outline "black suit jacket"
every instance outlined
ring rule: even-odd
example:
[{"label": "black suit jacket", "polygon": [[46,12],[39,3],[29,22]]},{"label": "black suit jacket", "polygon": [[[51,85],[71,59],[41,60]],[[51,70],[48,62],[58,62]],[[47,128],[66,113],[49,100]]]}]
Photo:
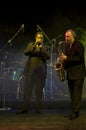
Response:
[{"label": "black suit jacket", "polygon": [[42,47],[41,49],[38,47],[34,46],[34,44],[33,43],[29,43],[27,47],[24,51],[24,53],[27,57],[28,55],[28,59],[25,66],[23,74],[26,75],[31,74],[35,72],[35,70],[38,70],[38,73],[40,73],[40,75],[46,77],[47,75],[47,65],[46,60],[49,60],[50,59],[50,55],[48,53],[46,49],[46,47]]},{"label": "black suit jacket", "polygon": [[80,79],[85,77],[85,67],[84,52],[84,47],[82,43],[78,41],[76,41],[72,44],[71,48],[67,45],[66,44],[66,49],[65,54],[66,54],[68,58],[67,57],[67,61],[64,62],[65,69],[67,70],[67,79],[72,80]]}]

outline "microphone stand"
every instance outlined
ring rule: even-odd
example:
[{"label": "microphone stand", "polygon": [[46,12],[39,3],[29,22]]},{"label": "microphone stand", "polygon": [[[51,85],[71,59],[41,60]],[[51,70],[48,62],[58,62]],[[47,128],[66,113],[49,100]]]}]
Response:
[{"label": "microphone stand", "polygon": [[[11,108],[10,107],[6,107],[6,94],[5,81],[5,62],[4,59],[2,63],[1,61],[1,71],[3,74],[3,79],[2,77],[3,83],[2,81],[3,87],[3,106],[4,107],[0,108],[0,110],[6,111],[7,110],[11,110]],[[4,48],[8,45],[9,42],[11,47],[12,43],[12,39],[13,41],[15,37],[19,34],[22,29],[24,30],[24,24],[21,25],[21,26],[14,36],[9,40],[8,41],[2,48],[0,51],[1,52],[2,52]]]},{"label": "microphone stand", "polygon": [[53,48],[55,48],[56,49],[53,44],[53,43],[45,33],[42,28],[38,25],[37,24],[37,29],[38,29],[42,32],[49,42],[51,46],[50,53],[50,58],[51,56],[50,60],[51,58],[50,62],[50,66],[49,64],[50,70],[50,91],[51,97],[50,97],[52,101],[53,99],[53,95],[52,82],[52,77],[53,69],[52,71],[53,63]]},{"label": "microphone stand", "polygon": [[9,40],[8,41],[1,49],[0,52],[2,52],[6,46],[10,43],[11,46],[12,44],[12,39],[13,41],[15,37],[19,34],[21,30],[24,30],[24,24],[21,25],[21,26],[14,36]]}]

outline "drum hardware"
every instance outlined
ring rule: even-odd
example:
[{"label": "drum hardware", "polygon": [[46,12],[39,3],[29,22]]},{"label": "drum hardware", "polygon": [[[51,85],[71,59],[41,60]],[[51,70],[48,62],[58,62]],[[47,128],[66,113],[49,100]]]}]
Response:
[{"label": "drum hardware", "polygon": [[5,86],[6,88],[5,79],[5,61],[1,62],[1,70],[3,79],[2,77],[3,92],[3,106],[4,107],[0,108],[0,110],[6,111],[4,110],[11,110],[11,108],[10,107],[6,107],[6,90]]},{"label": "drum hardware", "polygon": [[20,85],[22,78],[23,80],[24,75],[20,76],[20,77],[18,81],[17,94],[16,98],[18,99],[19,97],[20,89]]}]

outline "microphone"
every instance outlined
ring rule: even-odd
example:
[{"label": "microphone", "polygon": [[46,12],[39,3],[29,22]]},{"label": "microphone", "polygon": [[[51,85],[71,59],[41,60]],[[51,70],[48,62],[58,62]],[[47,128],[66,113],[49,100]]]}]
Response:
[{"label": "microphone", "polygon": [[21,30],[25,31],[24,30],[24,24],[21,25]]},{"label": "microphone", "polygon": [[59,44],[67,43],[66,42],[66,41],[60,41]]},{"label": "microphone", "polygon": [[51,41],[55,43],[56,42],[56,38],[53,38]]},{"label": "microphone", "polygon": [[59,40],[62,36],[62,34],[59,35],[51,40],[52,42],[56,42],[58,38]]}]

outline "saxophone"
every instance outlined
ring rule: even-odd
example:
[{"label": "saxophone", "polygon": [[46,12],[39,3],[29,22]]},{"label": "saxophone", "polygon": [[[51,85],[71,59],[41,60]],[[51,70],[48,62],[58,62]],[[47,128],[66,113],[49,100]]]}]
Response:
[{"label": "saxophone", "polygon": [[58,45],[58,56],[56,61],[54,65],[54,69],[57,71],[59,79],[62,81],[66,80],[65,79],[65,72],[63,64],[63,62],[59,60],[59,56],[63,54],[61,47],[63,42],[64,44],[64,41],[60,41]]}]

